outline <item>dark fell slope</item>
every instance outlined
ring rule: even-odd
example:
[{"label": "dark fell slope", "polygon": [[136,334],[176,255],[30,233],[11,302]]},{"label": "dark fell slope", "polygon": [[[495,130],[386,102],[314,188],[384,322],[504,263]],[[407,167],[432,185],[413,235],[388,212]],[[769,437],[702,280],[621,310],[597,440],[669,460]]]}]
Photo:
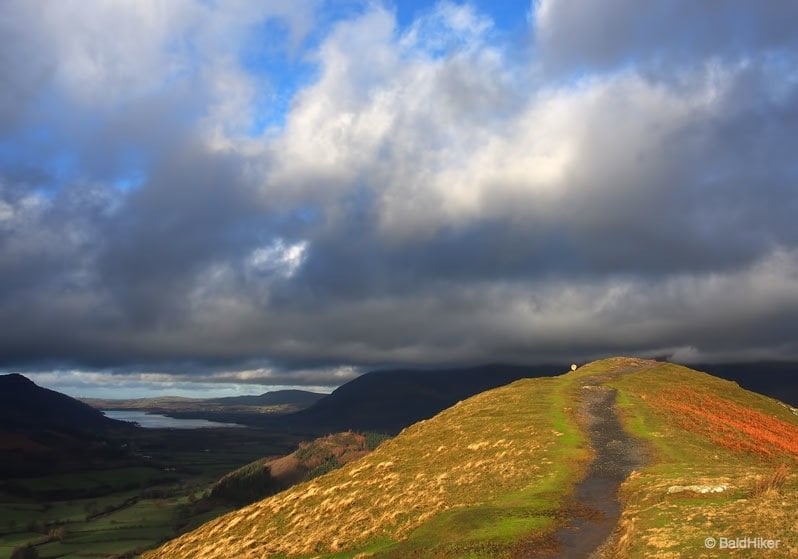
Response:
[{"label": "dark fell slope", "polygon": [[431,370],[390,370],[369,372],[345,384],[309,408],[286,417],[291,423],[312,430],[340,431],[357,430],[395,433],[416,422],[430,417],[464,399],[493,388],[508,384],[522,378],[548,376],[565,372],[567,367],[559,365],[521,366],[511,365],[486,365],[478,367]]},{"label": "dark fell slope", "polygon": [[65,432],[86,431],[126,425],[125,423],[107,418],[99,411],[86,404],[59,392],[40,387],[24,376],[19,374],[0,375],[0,429],[47,429]]}]

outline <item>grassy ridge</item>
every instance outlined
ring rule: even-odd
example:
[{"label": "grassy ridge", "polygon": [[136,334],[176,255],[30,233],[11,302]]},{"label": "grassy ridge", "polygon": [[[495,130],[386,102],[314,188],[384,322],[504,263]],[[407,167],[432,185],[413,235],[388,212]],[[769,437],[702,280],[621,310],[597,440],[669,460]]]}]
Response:
[{"label": "grassy ridge", "polygon": [[[568,498],[592,454],[574,416],[580,387],[589,379],[617,389],[617,410],[624,426],[644,444],[648,463],[622,484],[623,517],[606,550],[609,557],[717,557],[720,551],[705,548],[705,538],[763,537],[782,540],[774,557],[798,556],[798,498],[798,452],[798,411],[775,400],[741,389],[737,384],[675,365],[637,359],[615,358],[595,362],[560,377],[527,379],[477,395],[408,428],[368,456],[328,474],[210,522],[144,556],[148,558],[297,557],[355,558],[454,557],[478,559],[524,556],[547,545],[554,530],[575,512]],[[723,557],[750,557],[752,550],[722,550]]]},{"label": "grassy ridge", "polygon": [[564,498],[578,478],[589,453],[568,408],[572,383],[569,377],[522,380],[469,398],[429,420],[414,424],[364,458],[328,474],[206,524],[201,529],[177,539],[145,557],[316,556],[345,557],[366,551],[399,558],[423,549],[424,556],[500,557],[511,554],[522,536],[553,530]]}]

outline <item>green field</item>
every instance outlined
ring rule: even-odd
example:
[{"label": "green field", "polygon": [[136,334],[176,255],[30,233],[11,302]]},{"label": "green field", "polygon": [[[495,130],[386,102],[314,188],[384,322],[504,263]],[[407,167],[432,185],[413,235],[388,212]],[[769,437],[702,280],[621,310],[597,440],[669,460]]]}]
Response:
[{"label": "green field", "polygon": [[[237,429],[232,433],[221,430],[202,430],[195,432],[160,430],[142,430],[132,442],[136,449],[136,465],[31,478],[17,478],[0,482],[0,559],[7,559],[18,546],[32,543],[41,558],[70,558],[132,556],[138,551],[150,548],[229,510],[220,506],[213,508],[191,505],[222,475],[256,458],[283,454],[295,447],[296,441],[290,436],[277,436],[254,429]],[[70,498],[50,498],[65,494]]]}]

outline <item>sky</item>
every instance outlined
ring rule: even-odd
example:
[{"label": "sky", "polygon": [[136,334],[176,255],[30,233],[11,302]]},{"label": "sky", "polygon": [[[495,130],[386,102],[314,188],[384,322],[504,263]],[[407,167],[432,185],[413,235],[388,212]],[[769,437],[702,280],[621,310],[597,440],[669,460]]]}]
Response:
[{"label": "sky", "polygon": [[669,357],[680,362],[798,360],[798,49],[798,3],[791,0],[695,2],[691,0],[567,0],[443,2],[222,0],[4,0],[0,7],[0,368],[74,395],[130,397],[163,394],[197,395],[251,393],[287,386],[327,391],[369,369],[406,366],[429,367],[486,363],[569,363],[616,354]]}]

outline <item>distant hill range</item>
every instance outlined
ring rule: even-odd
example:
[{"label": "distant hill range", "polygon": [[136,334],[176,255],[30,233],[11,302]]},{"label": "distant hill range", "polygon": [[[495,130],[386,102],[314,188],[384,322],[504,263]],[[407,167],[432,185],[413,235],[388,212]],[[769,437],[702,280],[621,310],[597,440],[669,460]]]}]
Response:
[{"label": "distant hill range", "polygon": [[276,391],[268,392],[260,395],[227,397],[206,400],[209,402],[225,405],[264,406],[287,405],[306,407],[311,405],[328,395],[324,394],[301,390],[280,390]]},{"label": "distant hill range", "polygon": [[99,399],[82,399],[100,410],[141,410],[183,418],[202,418],[217,421],[244,424],[317,436],[349,430],[378,432],[392,434],[420,420],[428,418],[463,399],[484,391],[527,377],[549,376],[567,371],[566,365],[523,366],[493,364],[480,366],[430,370],[418,369],[379,370],[366,373],[341,386],[328,395],[298,390],[273,391],[261,395],[206,399],[196,399],[172,397],[125,400]]},{"label": "distant hill range", "polygon": [[749,363],[705,364],[690,365],[690,367],[725,379],[735,381],[743,388],[764,394],[777,399],[794,407],[798,407],[798,363],[790,362],[754,362]]},{"label": "distant hill range", "polygon": [[94,431],[106,428],[126,426],[126,423],[107,418],[98,410],[78,400],[61,393],[41,387],[23,375],[17,374],[0,375],[0,429],[35,429],[39,430],[44,429],[65,432]]},{"label": "distant hill range", "polygon": [[[139,409],[180,417],[202,418],[305,433],[313,437],[347,430],[380,432],[394,434],[416,422],[430,417],[462,400],[484,391],[524,378],[558,375],[568,370],[568,364],[556,364],[527,366],[492,364],[483,366],[440,369],[394,369],[368,372],[341,386],[328,395],[297,390],[268,392],[262,395],[207,399],[165,398],[130,400],[83,400],[101,409]],[[742,387],[760,392],[798,407],[798,365],[789,363],[754,363],[750,364],[702,364],[696,368],[739,383]]]},{"label": "distant hill range", "polygon": [[81,400],[97,409],[108,410],[138,410],[184,417],[191,415],[199,417],[208,413],[218,414],[222,413],[263,414],[286,414],[306,408],[325,397],[325,394],[301,390],[278,390],[256,395],[252,395],[204,399],[166,396],[164,397],[132,399],[107,399],[85,398]]}]

